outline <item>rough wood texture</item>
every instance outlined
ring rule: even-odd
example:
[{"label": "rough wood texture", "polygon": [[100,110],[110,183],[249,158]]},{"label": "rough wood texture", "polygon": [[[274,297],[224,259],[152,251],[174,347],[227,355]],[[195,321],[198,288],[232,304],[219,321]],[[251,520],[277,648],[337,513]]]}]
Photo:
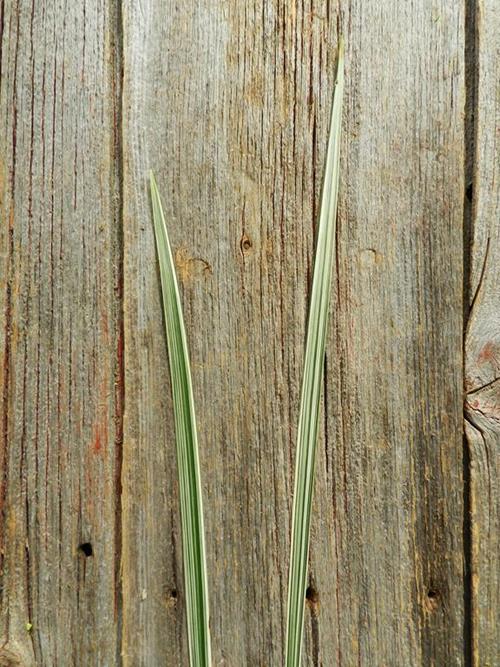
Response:
[{"label": "rough wood texture", "polygon": [[[115,41],[117,15],[109,3],[70,3],[53,0],[21,2],[1,2],[0,185],[0,293],[2,361],[0,367],[2,438],[0,444],[0,579],[0,665],[112,665],[119,650],[119,527],[116,523],[119,496],[117,455],[120,437],[120,233],[115,123],[118,119]],[[94,556],[86,556],[80,545],[90,543]]]},{"label": "rough wood texture", "polygon": [[459,665],[463,664],[462,447],[462,227],[464,123],[463,15],[460,6],[450,1],[414,3],[363,1],[336,6],[323,3],[237,2],[161,3],[124,3],[124,177],[126,397],[124,458],[124,664],[186,664],[186,653],[175,464],[167,366],[146,177],[154,167],[163,193],[183,291],[194,372],[206,508],[214,657],[215,665],[280,665],[283,657],[292,478],[310,266],[339,26],[348,41],[343,186],[339,221],[337,294],[327,365],[324,453],[318,463],[305,664],[374,665]]},{"label": "rough wood texture", "polygon": [[[317,466],[304,664],[371,667],[489,665],[498,664],[498,405],[498,139],[498,19],[493,0],[467,0],[477,24],[477,77],[472,258],[466,368],[470,475],[466,456],[465,497],[472,511],[464,545],[462,390],[464,146],[466,140],[464,3],[447,0],[373,0],[286,2],[282,0],[132,0],[71,3],[61,0],[0,2],[0,313],[0,371],[2,435],[0,446],[0,665],[122,665],[127,667],[188,664],[172,410],[147,178],[153,167],[162,192],[182,287],[198,417],[205,504],[214,665],[279,666],[283,661],[290,517],[298,410],[312,254],[339,32],[346,37],[346,88],[336,282],[325,374],[324,426]],[[471,610],[464,561],[473,567]],[[92,544],[93,556],[85,556],[79,545]]]},{"label": "rough wood texture", "polygon": [[500,210],[500,152],[499,143],[500,121],[500,17],[497,4],[491,0],[480,0],[477,4],[475,46],[476,59],[475,126],[475,158],[472,187],[472,241],[469,291],[470,313],[466,336],[466,432],[468,437],[470,466],[471,556],[472,578],[472,630],[474,665],[482,667],[492,667],[500,662],[500,355],[500,280],[499,276],[500,248],[499,214]]},{"label": "rough wood texture", "polygon": [[363,2],[353,3],[347,16],[349,45],[346,132],[343,149],[344,165],[338,235],[338,275],[332,341],[328,357],[325,456],[318,472],[315,543],[312,554],[312,572],[317,590],[325,601],[317,621],[311,619],[310,648],[311,664],[329,664],[334,646],[337,665],[463,665],[462,450],[461,419],[462,375],[462,238],[464,81],[463,76],[463,17],[459,3]]}]

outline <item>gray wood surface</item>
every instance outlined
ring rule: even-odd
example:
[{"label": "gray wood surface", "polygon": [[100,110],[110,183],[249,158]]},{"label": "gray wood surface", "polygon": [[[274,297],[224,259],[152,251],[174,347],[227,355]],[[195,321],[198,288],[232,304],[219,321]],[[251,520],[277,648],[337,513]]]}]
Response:
[{"label": "gray wood surface", "polygon": [[[0,572],[0,665],[112,665],[117,660],[120,607],[119,564],[119,467],[116,462],[121,440],[120,337],[120,208],[118,172],[118,68],[116,45],[117,13],[110,3],[72,3],[44,0],[33,2],[1,2],[2,32],[0,110],[0,296],[2,360],[0,366],[2,437],[0,447]],[[94,554],[88,557],[78,546],[90,543]]]},{"label": "gray wood surface", "polygon": [[472,227],[469,293],[470,314],[466,335],[466,432],[468,436],[470,467],[471,554],[472,580],[472,635],[474,651],[474,665],[492,667],[500,662],[500,395],[500,194],[499,183],[500,175],[500,16],[497,4],[491,0],[481,0],[476,17],[476,47],[475,156],[472,186]]},{"label": "gray wood surface", "polygon": [[[293,6],[257,0],[249,3],[126,3],[124,14],[124,175],[126,391],[124,485],[124,631],[126,664],[186,663],[179,530],[168,380],[146,177],[150,166],[157,172],[178,257],[194,371],[205,495],[215,665],[278,665],[282,662],[294,450],[313,237],[329,112],[338,24],[348,43],[343,182],[339,220],[337,289],[327,363],[325,430],[319,459],[311,565],[312,596],[306,642],[307,664],[452,665],[463,662],[462,451],[462,225],[464,124],[463,15],[455,3],[353,2],[340,13],[322,3]],[[171,589],[180,591],[175,604],[169,597]]]},{"label": "gray wood surface", "polygon": [[462,244],[464,66],[463,61],[463,17],[459,3],[354,2],[347,17],[349,52],[346,117],[338,240],[337,295],[331,344],[327,356],[325,451],[318,473],[315,537],[311,561],[316,587],[325,600],[317,621],[311,619],[309,646],[311,664],[374,665],[463,665],[462,450],[461,408]]},{"label": "gray wood surface", "polygon": [[[157,667],[188,664],[172,408],[147,179],[150,168],[157,174],[176,258],[193,369],[205,506],[214,666],[277,666],[283,663],[290,519],[299,398],[309,286],[338,35],[346,36],[346,79],[335,291],[327,351],[322,432],[317,467],[303,665],[383,667],[498,665],[498,382],[498,143],[498,21],[492,0],[467,3],[478,38],[466,43],[466,2],[375,0],[285,2],[281,0],[104,0],[84,4],[55,0],[9,0],[0,4],[0,351],[0,417],[0,665]],[[466,335],[467,443],[464,459],[462,411],[464,300],[472,307]],[[474,172],[471,247],[464,247],[465,174]],[[466,96],[475,112],[474,156],[467,147]],[[472,76],[465,71],[465,51],[473,56]]]}]

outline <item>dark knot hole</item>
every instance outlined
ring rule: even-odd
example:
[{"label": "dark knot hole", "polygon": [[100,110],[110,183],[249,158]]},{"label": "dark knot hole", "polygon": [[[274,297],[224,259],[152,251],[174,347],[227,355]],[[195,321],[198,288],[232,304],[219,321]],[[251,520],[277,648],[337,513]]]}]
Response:
[{"label": "dark knot hole", "polygon": [[93,556],[93,548],[91,543],[90,542],[86,542],[81,544],[78,548],[81,553],[87,557]]}]

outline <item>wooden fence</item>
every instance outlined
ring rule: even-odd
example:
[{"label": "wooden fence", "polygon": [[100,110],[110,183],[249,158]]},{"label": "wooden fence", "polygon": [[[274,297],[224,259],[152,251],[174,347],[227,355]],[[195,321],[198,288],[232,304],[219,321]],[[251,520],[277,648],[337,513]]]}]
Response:
[{"label": "wooden fence", "polygon": [[[494,0],[121,0],[2,0],[0,4],[0,351],[0,665],[157,667],[188,664],[172,411],[147,176],[154,168],[164,197],[180,280],[194,374],[204,489],[214,666],[281,666],[283,659],[293,470],[309,284],[338,35],[346,36],[346,89],[334,299],[327,351],[322,430],[316,476],[304,664],[328,667],[499,666],[500,437],[499,9]],[[462,414],[466,386],[465,439]]]}]

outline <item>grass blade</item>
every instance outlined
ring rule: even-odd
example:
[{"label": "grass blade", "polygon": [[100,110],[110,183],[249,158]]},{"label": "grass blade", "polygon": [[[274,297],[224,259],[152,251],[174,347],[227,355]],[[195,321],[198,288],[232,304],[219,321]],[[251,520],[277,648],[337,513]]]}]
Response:
[{"label": "grass blade", "polygon": [[287,618],[286,667],[300,667],[308,564],[310,522],[321,391],[323,379],[325,344],[330,296],[331,277],[335,250],[336,219],[339,177],[340,140],[341,118],[344,78],[343,69],[343,44],[340,40],[338,58],[337,73],[332,110],[318,231],[308,323],[299,420],[293,508]]},{"label": "grass blade", "polygon": [[155,178],[152,172],[150,178],[154,227],[161,279],[164,315],[171,380],[176,438],[177,460],[180,496],[184,574],[190,665],[198,667],[210,667],[211,659],[207,581],[202,501],[197,436],[192,386],[187,343],[178,287],[165,219]]}]

